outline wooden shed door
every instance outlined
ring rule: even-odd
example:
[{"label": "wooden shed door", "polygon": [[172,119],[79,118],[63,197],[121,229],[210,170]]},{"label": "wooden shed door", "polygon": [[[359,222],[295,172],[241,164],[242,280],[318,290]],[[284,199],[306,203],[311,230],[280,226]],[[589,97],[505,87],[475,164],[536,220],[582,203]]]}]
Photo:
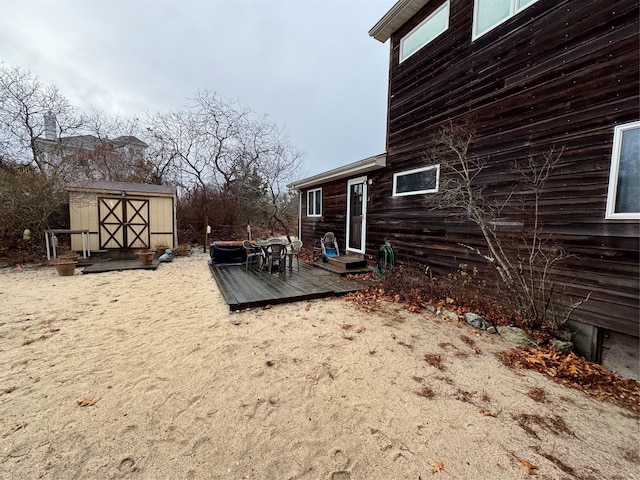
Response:
[{"label": "wooden shed door", "polygon": [[149,248],[149,201],[142,199],[98,198],[99,214],[99,236],[101,249],[130,248]]}]

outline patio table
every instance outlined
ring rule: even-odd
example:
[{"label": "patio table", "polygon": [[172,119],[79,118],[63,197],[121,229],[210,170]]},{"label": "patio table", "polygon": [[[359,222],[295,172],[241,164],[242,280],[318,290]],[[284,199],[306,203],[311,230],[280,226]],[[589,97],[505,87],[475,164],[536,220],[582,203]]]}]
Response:
[{"label": "patio table", "polygon": [[[271,253],[271,249],[268,247],[279,246],[287,246],[291,244],[287,241],[279,238],[271,238],[273,239],[259,240],[255,241],[256,246],[260,247],[263,252],[263,256],[264,260],[262,264],[261,269],[269,263],[269,256]],[[286,254],[284,257],[284,269],[286,269]]]}]

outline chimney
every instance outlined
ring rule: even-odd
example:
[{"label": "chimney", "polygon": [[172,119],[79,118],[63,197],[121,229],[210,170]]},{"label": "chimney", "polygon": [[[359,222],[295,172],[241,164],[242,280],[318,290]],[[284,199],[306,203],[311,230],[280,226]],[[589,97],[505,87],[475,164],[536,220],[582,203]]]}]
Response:
[{"label": "chimney", "polygon": [[57,139],[56,128],[56,116],[50,111],[44,115],[44,133],[45,139],[53,141]]}]

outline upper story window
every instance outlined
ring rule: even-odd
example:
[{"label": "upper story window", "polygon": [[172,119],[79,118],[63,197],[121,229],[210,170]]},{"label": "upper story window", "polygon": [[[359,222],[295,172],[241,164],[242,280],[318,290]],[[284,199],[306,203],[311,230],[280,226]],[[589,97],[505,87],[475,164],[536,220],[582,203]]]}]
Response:
[{"label": "upper story window", "polygon": [[614,134],[607,201],[606,218],[633,219],[640,219],[640,122],[634,122],[615,127]]},{"label": "upper story window", "polygon": [[316,189],[310,190],[307,193],[307,217],[318,217],[322,215],[322,191],[321,187]]},{"label": "upper story window", "polygon": [[474,40],[516,14],[528,6],[536,2],[538,0],[474,0],[473,40]]},{"label": "upper story window", "polygon": [[439,181],[440,165],[435,165],[397,173],[393,175],[393,196],[404,196],[430,193],[434,193],[438,191]]},{"label": "upper story window", "polygon": [[447,29],[449,25],[449,0],[447,0],[427,18],[400,40],[400,57],[399,62],[403,61],[429,43]]}]

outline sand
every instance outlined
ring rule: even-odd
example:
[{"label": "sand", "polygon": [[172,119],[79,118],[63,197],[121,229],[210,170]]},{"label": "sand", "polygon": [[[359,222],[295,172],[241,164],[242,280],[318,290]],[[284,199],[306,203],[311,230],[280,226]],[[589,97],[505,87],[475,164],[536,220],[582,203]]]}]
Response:
[{"label": "sand", "polygon": [[225,479],[527,479],[527,461],[539,479],[639,479],[639,420],[627,410],[597,401],[533,371],[514,371],[501,364],[494,353],[512,347],[498,336],[472,334],[472,330],[429,314],[413,314],[387,303],[379,313],[362,313],[345,299],[333,298],[230,313],[208,269],[204,253],[162,264],[156,272],[140,270],[59,277],[51,266],[0,269],[0,475],[1,479],[66,478]]}]

